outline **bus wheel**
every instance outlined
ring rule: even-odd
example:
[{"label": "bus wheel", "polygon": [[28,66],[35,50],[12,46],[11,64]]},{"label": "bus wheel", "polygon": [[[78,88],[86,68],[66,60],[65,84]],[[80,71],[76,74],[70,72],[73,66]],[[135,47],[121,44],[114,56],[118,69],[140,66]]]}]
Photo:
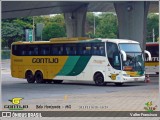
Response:
[{"label": "bus wheel", "polygon": [[94,76],[94,80],[96,85],[99,86],[104,86],[105,84],[103,75],[100,73],[96,73]]},{"label": "bus wheel", "polygon": [[45,83],[45,81],[44,81],[42,72],[38,71],[35,73],[35,79],[36,83]]},{"label": "bus wheel", "polygon": [[115,83],[116,86],[122,86],[124,84],[122,83]]},{"label": "bus wheel", "polygon": [[62,80],[54,80],[52,81],[56,84],[60,84],[64,81]]},{"label": "bus wheel", "polygon": [[35,81],[34,77],[31,71],[27,71],[25,77],[26,78],[28,83],[34,83]]}]

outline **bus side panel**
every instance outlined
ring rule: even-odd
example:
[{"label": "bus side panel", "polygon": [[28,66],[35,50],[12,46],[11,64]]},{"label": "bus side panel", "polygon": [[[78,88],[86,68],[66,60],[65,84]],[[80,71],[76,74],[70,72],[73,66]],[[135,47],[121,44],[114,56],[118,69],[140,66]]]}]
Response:
[{"label": "bus side panel", "polygon": [[104,80],[105,78],[105,71],[106,61],[106,57],[102,56],[92,56],[92,57],[89,62],[84,71],[84,75],[83,79],[86,80],[93,81],[94,79],[94,74],[97,72],[101,72],[103,74]]}]

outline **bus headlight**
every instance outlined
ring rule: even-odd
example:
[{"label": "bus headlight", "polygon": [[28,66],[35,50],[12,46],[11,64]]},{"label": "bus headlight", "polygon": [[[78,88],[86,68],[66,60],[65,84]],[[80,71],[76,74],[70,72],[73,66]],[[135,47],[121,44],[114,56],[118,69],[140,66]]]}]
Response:
[{"label": "bus headlight", "polygon": [[123,74],[123,76],[128,77],[129,77],[131,76],[127,74]]}]

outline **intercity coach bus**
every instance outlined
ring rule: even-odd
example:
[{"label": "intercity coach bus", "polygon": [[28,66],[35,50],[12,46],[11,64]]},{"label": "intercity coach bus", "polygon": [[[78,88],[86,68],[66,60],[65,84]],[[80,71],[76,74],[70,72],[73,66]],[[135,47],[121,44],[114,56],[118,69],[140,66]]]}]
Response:
[{"label": "intercity coach bus", "polygon": [[152,59],[150,62],[147,57],[145,60],[145,65],[146,73],[149,74],[155,74],[153,73],[159,74],[159,42],[152,43],[150,42],[148,43],[146,43],[146,50],[150,52],[152,57]]},{"label": "intercity coach bus", "polygon": [[26,78],[29,83],[47,83],[45,82],[52,83],[50,82],[57,83],[61,83],[65,80],[69,80],[94,81],[96,85],[101,86],[107,83],[114,83],[117,85],[121,85],[126,82],[131,82],[144,81],[145,79],[144,59],[143,54],[144,53],[148,54],[150,60],[151,58],[150,52],[146,51],[142,52],[139,43],[135,41],[118,39],[104,39],[96,38],[98,39],[75,38],[55,38],[48,41],[44,41],[22,42],[13,42],[11,49],[11,76],[18,78]]}]

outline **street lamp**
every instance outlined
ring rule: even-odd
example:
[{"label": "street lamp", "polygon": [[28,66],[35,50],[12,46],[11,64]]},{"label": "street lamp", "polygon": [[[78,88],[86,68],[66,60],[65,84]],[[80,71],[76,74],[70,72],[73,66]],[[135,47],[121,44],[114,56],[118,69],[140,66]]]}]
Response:
[{"label": "street lamp", "polygon": [[95,13],[93,13],[94,17],[94,36],[96,31],[95,24]]},{"label": "street lamp", "polygon": [[35,30],[34,19],[34,15],[33,17],[33,26],[32,37],[32,41],[35,41]]}]

